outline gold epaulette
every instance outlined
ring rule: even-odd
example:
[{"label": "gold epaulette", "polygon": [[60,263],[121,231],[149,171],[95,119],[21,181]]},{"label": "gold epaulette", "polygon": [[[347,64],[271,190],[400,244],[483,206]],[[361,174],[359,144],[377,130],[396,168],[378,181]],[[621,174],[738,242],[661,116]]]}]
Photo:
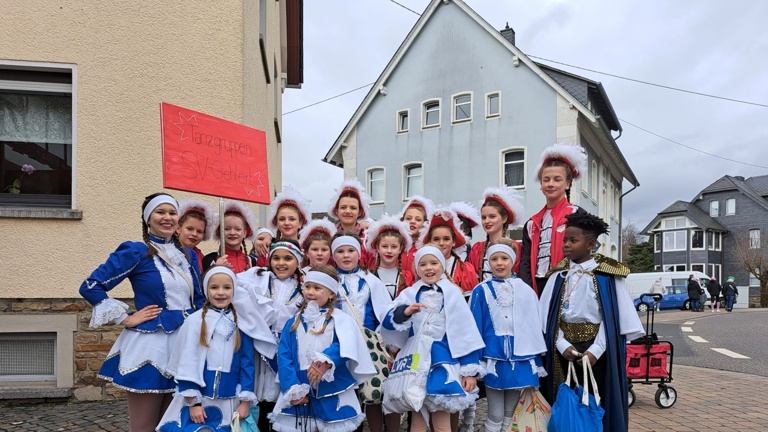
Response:
[{"label": "gold epaulette", "polygon": [[[623,277],[627,277],[631,270],[625,265],[613,259],[600,254],[592,254],[592,257],[598,265],[593,271]],[[565,258],[552,268],[545,274],[547,278],[553,274],[560,271],[568,270],[570,266],[569,263],[570,263],[569,259]]]},{"label": "gold epaulette", "polygon": [[630,274],[630,270],[627,266],[620,262],[614,259],[604,256],[600,254],[593,254],[593,257],[598,265],[594,270],[594,272],[597,272],[609,274],[621,277],[626,277]]},{"label": "gold epaulette", "polygon": [[565,270],[569,270],[569,259],[565,258],[565,259],[561,260],[557,265],[552,268],[546,273],[545,277],[548,278],[554,273]]}]

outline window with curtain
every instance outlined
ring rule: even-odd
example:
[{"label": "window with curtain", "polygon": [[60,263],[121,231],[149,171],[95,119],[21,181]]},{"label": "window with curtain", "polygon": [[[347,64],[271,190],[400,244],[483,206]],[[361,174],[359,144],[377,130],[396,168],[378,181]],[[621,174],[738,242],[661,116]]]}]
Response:
[{"label": "window with curtain", "polygon": [[514,150],[503,153],[503,177],[504,185],[512,187],[523,187],[525,184],[525,152],[522,150]]},{"label": "window with curtain", "polygon": [[[73,134],[72,92],[62,93],[54,91],[63,87],[71,88],[71,73],[68,77],[70,83],[57,83],[52,85],[52,91],[44,91],[46,84],[39,82],[47,77],[45,73],[32,72],[30,76],[25,76],[25,71],[0,71],[0,80],[4,83],[0,90],[0,149],[2,163],[0,167],[0,206],[70,207],[72,194]],[[51,74],[57,81],[62,81],[62,74]]]}]

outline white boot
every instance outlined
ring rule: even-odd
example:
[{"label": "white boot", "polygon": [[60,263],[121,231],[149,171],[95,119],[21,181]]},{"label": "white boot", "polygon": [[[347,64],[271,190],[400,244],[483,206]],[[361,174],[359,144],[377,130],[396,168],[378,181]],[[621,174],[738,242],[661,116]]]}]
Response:
[{"label": "white boot", "polygon": [[500,423],[494,422],[489,419],[486,419],[484,426],[484,432],[500,432],[502,427],[502,423]]}]

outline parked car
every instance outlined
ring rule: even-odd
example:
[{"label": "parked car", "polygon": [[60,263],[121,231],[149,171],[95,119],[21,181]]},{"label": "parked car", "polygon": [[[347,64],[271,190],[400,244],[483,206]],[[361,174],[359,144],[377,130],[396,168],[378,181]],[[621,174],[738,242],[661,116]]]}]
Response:
[{"label": "parked car", "polygon": [[[665,292],[662,299],[659,304],[659,309],[673,309],[690,310],[690,303],[687,290],[687,285],[671,285],[665,287]],[[649,297],[644,298],[644,300],[641,304],[639,297],[634,299],[634,304],[637,310],[641,312],[646,312],[653,304],[653,299]]]}]

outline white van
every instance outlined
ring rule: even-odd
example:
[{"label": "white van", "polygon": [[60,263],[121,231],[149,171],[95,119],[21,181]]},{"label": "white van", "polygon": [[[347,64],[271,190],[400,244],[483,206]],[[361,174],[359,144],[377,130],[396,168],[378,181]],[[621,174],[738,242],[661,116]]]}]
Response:
[{"label": "white van", "polygon": [[[660,278],[665,288],[665,299],[673,303],[665,307],[679,307],[682,309],[688,309],[687,300],[687,285],[689,275],[693,274],[698,280],[703,290],[711,278],[702,272],[694,271],[677,271],[670,272],[631,273],[626,279],[630,295],[633,300],[639,298],[641,294],[649,293],[654,282]],[[705,292],[701,298],[702,303],[706,305],[709,301],[709,295]],[[662,308],[664,308],[666,302],[662,302]]]}]

